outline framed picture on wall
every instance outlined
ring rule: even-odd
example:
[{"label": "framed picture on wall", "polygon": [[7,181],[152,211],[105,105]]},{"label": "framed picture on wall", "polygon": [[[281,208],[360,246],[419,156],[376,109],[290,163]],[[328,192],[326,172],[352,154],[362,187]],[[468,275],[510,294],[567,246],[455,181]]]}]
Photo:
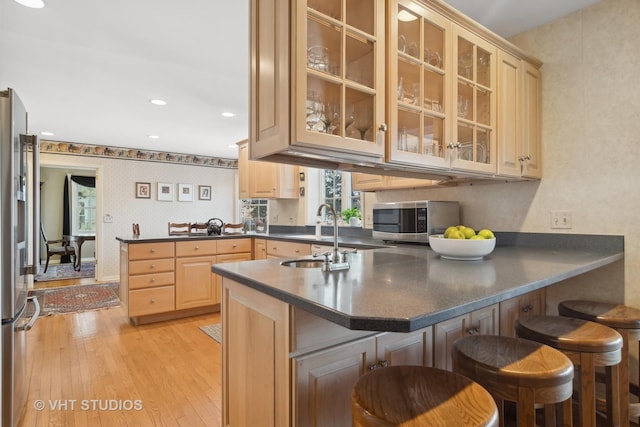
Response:
[{"label": "framed picture on wall", "polygon": [[135,190],[136,198],[144,198],[149,199],[151,196],[151,185],[150,183],[142,182],[136,182],[135,186]]},{"label": "framed picture on wall", "polygon": [[201,185],[199,187],[199,200],[211,200],[212,197],[211,192],[211,186]]},{"label": "framed picture on wall", "polygon": [[158,182],[157,185],[157,200],[162,201],[173,201],[173,184],[169,183],[164,183]]},{"label": "framed picture on wall", "polygon": [[178,184],[178,201],[183,201],[188,202],[193,201],[193,185],[191,184]]}]

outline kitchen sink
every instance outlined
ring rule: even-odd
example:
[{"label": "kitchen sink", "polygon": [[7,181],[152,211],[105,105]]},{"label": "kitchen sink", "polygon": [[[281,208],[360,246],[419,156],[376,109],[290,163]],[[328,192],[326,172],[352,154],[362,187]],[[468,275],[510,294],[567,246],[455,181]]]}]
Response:
[{"label": "kitchen sink", "polygon": [[325,262],[323,260],[305,259],[294,259],[290,260],[282,261],[280,264],[287,267],[294,268],[321,268]]}]

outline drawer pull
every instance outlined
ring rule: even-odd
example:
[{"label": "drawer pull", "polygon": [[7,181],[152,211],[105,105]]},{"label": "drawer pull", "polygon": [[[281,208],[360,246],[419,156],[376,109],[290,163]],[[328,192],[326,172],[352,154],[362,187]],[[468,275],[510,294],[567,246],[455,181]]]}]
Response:
[{"label": "drawer pull", "polygon": [[155,248],[151,248],[150,252],[153,253],[157,252],[156,251],[156,249]]},{"label": "drawer pull", "polygon": [[238,246],[235,244],[233,244],[232,247],[235,248]]},{"label": "drawer pull", "polygon": [[383,368],[389,366],[388,361],[384,360],[383,360],[376,363],[368,365],[368,370],[374,370],[379,368]]},{"label": "drawer pull", "polygon": [[150,281],[152,283],[153,283],[157,280],[155,278],[151,278]]},{"label": "drawer pull", "polygon": [[529,311],[533,310],[533,306],[530,304],[522,308],[522,310],[524,313],[528,313]]},{"label": "drawer pull", "polygon": [[295,253],[299,253],[300,251],[301,250],[297,249],[296,248]]},{"label": "drawer pull", "polygon": [[150,304],[154,304],[155,303],[155,299],[153,298],[150,299]]},{"label": "drawer pull", "polygon": [[155,264],[151,264],[150,267],[150,269],[152,269],[156,268],[156,265]]},{"label": "drawer pull", "polygon": [[479,328],[475,327],[472,327],[466,331],[467,335],[479,335],[480,333],[480,332]]},{"label": "drawer pull", "polygon": [[195,246],[194,250],[195,248],[195,250],[199,250],[199,246]]}]

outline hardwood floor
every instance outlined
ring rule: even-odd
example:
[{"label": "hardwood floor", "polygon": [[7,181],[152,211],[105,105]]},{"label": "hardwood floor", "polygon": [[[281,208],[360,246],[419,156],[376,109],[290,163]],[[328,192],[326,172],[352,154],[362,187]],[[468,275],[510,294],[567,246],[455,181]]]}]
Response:
[{"label": "hardwood floor", "polygon": [[221,346],[201,331],[199,326],[220,322],[220,314],[211,314],[189,318],[140,326],[131,326],[120,307],[74,314],[40,317],[28,335],[28,367],[31,379],[26,410],[20,426],[190,426],[221,426]]}]

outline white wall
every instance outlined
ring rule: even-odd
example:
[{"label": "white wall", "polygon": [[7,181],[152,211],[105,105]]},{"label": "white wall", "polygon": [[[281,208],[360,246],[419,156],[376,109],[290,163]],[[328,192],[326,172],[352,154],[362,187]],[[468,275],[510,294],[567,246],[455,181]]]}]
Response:
[{"label": "white wall", "polygon": [[[119,276],[119,242],[115,240],[117,236],[131,237],[132,233],[132,223],[139,223],[142,237],[157,236],[167,236],[167,222],[188,222],[205,221],[212,217],[219,217],[225,222],[234,222],[237,199],[237,170],[189,165],[128,160],[100,157],[91,157],[42,153],[41,158],[41,166],[64,166],[70,168],[84,168],[97,169],[96,178],[96,188],[98,195],[98,216],[96,250],[98,262],[96,271],[98,280],[117,280]],[[157,201],[157,182],[194,184],[194,202],[178,202],[174,187],[174,202]],[[135,199],[135,182],[150,182],[152,186],[151,199]],[[212,185],[212,201],[197,200],[197,185]],[[111,215],[113,222],[105,224],[102,220],[106,214]]]}]

